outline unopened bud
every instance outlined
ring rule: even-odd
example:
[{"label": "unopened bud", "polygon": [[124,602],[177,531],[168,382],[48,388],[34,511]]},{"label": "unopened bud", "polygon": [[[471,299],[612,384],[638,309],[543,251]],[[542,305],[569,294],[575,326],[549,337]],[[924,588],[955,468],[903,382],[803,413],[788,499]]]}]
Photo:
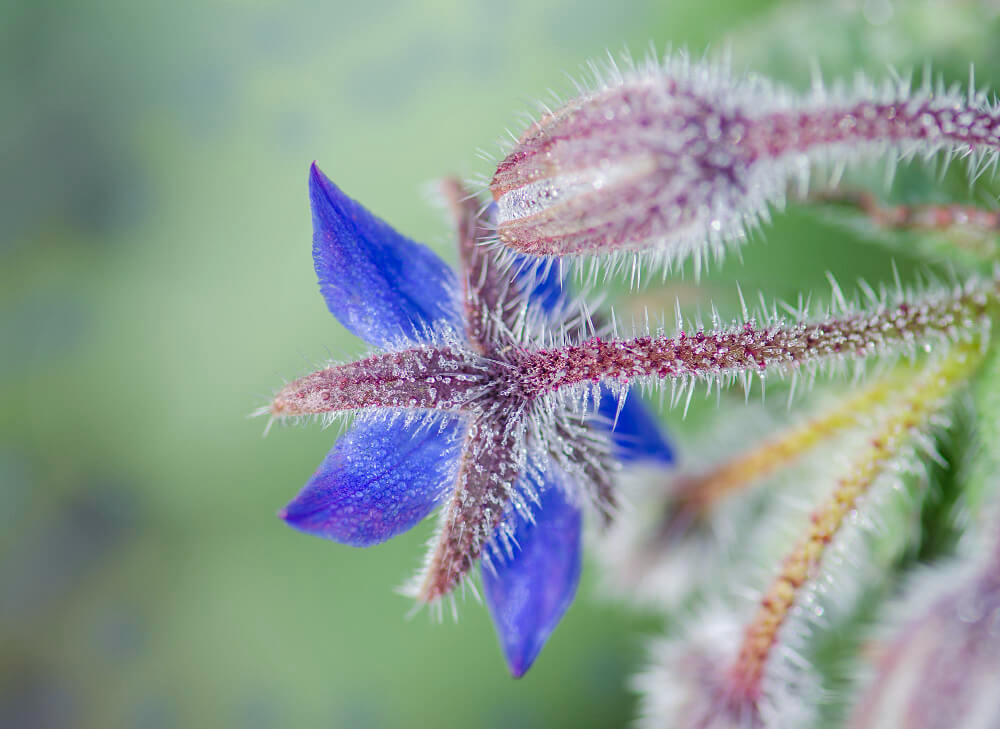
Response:
[{"label": "unopened bud", "polygon": [[912,93],[907,82],[892,82],[879,89],[862,80],[851,90],[837,88],[827,93],[819,83],[808,97],[800,98],[779,86],[756,77],[735,78],[725,69],[679,59],[612,74],[600,87],[547,114],[527,130],[497,169],[490,186],[498,206],[499,242],[522,253],[556,257],[649,251],[666,265],[694,256],[697,262],[711,254],[721,257],[725,243],[745,239],[748,229],[767,216],[769,206],[782,204],[790,181],[797,180],[804,193],[813,163],[846,163],[862,157],[930,155],[940,152],[973,156],[973,168],[982,168],[1000,149],[1000,112],[979,93],[924,86]]},{"label": "unopened bud", "polygon": [[[936,729],[942,727],[993,727],[1000,723],[1000,694],[996,691],[1000,681],[1000,575],[995,562],[983,573],[946,592],[910,620],[889,645],[881,659],[876,678],[860,702],[850,725],[854,729],[890,726],[906,729]],[[935,588],[931,580],[928,587]]]}]

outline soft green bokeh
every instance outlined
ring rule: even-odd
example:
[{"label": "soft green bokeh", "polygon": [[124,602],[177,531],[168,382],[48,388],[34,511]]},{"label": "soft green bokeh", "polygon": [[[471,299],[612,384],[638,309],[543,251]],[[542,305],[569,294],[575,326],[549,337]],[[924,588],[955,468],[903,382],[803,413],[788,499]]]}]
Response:
[{"label": "soft green bokeh", "polygon": [[[485,609],[465,599],[459,623],[436,624],[391,591],[419,564],[428,524],[379,548],[356,550],[297,534],[274,517],[318,464],[337,434],[316,427],[280,429],[262,440],[263,422],[246,417],[282,382],[330,356],[347,359],[364,350],[325,310],[311,268],[306,172],[314,158],[341,187],[404,231],[454,260],[444,218],[426,201],[428,182],[448,174],[489,173],[474,150],[497,151],[495,142],[546,89],[570,90],[564,75],[609,49],[719,46],[732,39],[737,67],[756,66],[799,82],[808,61],[768,36],[770,2],[398,2],[208,2],[149,4],[109,0],[7,5],[0,23],[0,636],[0,722],[18,726],[160,727],[603,727],[624,725],[634,710],[624,682],[640,661],[642,638],[658,624],[593,598],[586,577],[579,598],[525,680],[508,679]],[[747,288],[784,296],[822,287],[826,268],[843,278],[886,276],[888,255],[799,213],[780,220],[760,243],[705,282],[706,291],[731,304],[736,270]],[[920,62],[919,49],[885,45],[884,61]],[[938,50],[958,62],[965,24]],[[674,296],[652,287],[640,300],[670,309]],[[996,49],[979,44],[976,57],[995,57]],[[665,416],[675,430],[684,428],[676,411]]]}]

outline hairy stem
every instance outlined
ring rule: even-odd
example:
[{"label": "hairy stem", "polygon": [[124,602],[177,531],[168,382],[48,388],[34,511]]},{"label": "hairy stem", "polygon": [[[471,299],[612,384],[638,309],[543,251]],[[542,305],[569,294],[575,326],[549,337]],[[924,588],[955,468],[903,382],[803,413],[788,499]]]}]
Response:
[{"label": "hairy stem", "polygon": [[936,233],[930,253],[957,255],[964,260],[968,257],[970,263],[994,262],[997,255],[997,241],[1000,234],[1000,211],[986,209],[972,205],[944,204],[883,205],[874,195],[864,191],[845,190],[815,194],[811,199],[821,203],[829,203],[854,207],[863,213],[875,225],[883,229]]},{"label": "hairy stem", "polygon": [[963,103],[949,94],[939,96],[923,92],[910,99],[901,96],[886,102],[867,100],[843,106],[835,105],[769,113],[752,120],[747,126],[744,144],[758,157],[774,159],[827,146],[842,145],[856,149],[866,144],[891,145],[910,142],[919,145],[920,151],[927,153],[939,147],[948,147],[960,154],[979,152],[997,152],[1000,148],[1000,110],[973,103]]},{"label": "hairy stem", "polygon": [[[976,439],[971,449],[976,456],[964,474],[963,495],[964,507],[973,519],[981,524],[988,532],[995,531],[1000,549],[1000,482],[997,477],[1000,472],[1000,419],[997,415],[1000,411],[1000,348],[992,347],[981,369],[982,374],[972,388],[972,396],[976,405],[973,417],[972,431]],[[989,520],[997,520],[995,525]]]},{"label": "hairy stem", "polygon": [[901,365],[897,370],[874,381],[858,391],[838,401],[835,406],[820,414],[785,430],[756,448],[740,454],[703,474],[684,480],[677,501],[671,510],[672,515],[678,509],[694,516],[706,513],[715,504],[739,489],[762,479],[793,462],[820,444],[871,417],[876,410],[914,379],[913,368]]},{"label": "hairy stem", "polygon": [[867,313],[850,314],[818,322],[758,327],[752,321],[734,329],[688,335],[682,331],[677,337],[646,336],[625,340],[606,340],[595,336],[580,344],[529,352],[519,370],[523,387],[534,397],[586,383],[626,383],[639,378],[675,379],[725,377],[747,372],[787,371],[844,357],[862,358],[885,353],[906,344],[926,344],[972,334],[988,323],[987,310],[996,304],[996,286],[990,286],[935,293]]},{"label": "hairy stem", "polygon": [[859,455],[848,474],[841,478],[829,498],[812,513],[807,531],[783,561],[781,569],[762,599],[755,618],[745,631],[743,643],[731,671],[734,685],[749,699],[759,699],[764,669],[772,650],[778,642],[778,631],[786,620],[804,585],[814,577],[829,545],[837,535],[845,520],[918,429],[925,426],[932,415],[947,405],[956,389],[968,380],[982,360],[981,342],[975,339],[958,345],[948,354],[925,369],[897,404],[892,413],[872,438],[868,449]]}]

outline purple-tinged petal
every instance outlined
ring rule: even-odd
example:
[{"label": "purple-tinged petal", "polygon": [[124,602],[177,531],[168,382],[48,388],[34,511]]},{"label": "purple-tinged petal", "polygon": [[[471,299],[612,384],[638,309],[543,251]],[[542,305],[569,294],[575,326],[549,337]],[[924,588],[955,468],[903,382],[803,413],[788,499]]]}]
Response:
[{"label": "purple-tinged petal", "polygon": [[451,269],[430,249],[402,235],[347,196],[319,170],[315,163],[311,166],[309,186],[314,228],[313,257],[321,291],[329,309],[345,328],[374,346],[385,346],[403,337],[418,342],[424,328],[442,320],[458,330],[463,324],[455,305],[456,280]]},{"label": "purple-tinged petal", "polygon": [[353,546],[369,546],[380,543],[415,526],[446,498],[450,491],[454,477],[453,473],[460,443],[460,420],[453,418],[429,425],[372,419],[361,419],[337,441],[316,472],[293,501],[279,514],[289,525],[301,531]]},{"label": "purple-tinged petal", "polygon": [[648,460],[667,464],[674,462],[674,453],[664,436],[656,418],[650,413],[639,394],[626,393],[620,413],[618,397],[608,388],[602,386],[601,399],[598,411],[602,422],[606,422],[618,458],[625,462]]},{"label": "purple-tinged petal", "polygon": [[540,498],[541,503],[534,510],[534,523],[530,523],[520,514],[509,517],[515,519],[513,557],[502,559],[499,554],[492,560],[493,570],[486,566],[482,571],[485,595],[510,672],[516,678],[521,677],[531,666],[546,641],[573,600],[579,580],[581,565],[581,511],[569,503],[559,487],[549,480]]}]

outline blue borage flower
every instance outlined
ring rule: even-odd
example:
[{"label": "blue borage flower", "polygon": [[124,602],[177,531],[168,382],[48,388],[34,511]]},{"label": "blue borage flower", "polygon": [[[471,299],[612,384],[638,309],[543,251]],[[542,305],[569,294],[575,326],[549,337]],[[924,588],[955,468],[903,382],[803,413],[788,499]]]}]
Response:
[{"label": "blue borage flower", "polygon": [[[596,386],[574,396],[574,402],[527,393],[516,373],[524,343],[572,338],[571,311],[555,272],[510,275],[479,242],[490,233],[479,204],[452,181],[444,186],[458,226],[461,265],[458,276],[428,248],[403,236],[348,197],[313,165],[309,179],[314,228],[314,261],[322,293],[332,314],[350,331],[382,351],[358,362],[330,367],[293,382],[278,393],[269,411],[277,417],[352,411],[358,416],[299,494],[279,515],[294,528],[356,547],[377,544],[411,528],[437,508],[444,506],[425,567],[409,590],[421,602],[438,604],[480,560],[485,597],[512,675],[523,676],[572,601],[580,575],[582,507],[589,502],[607,517],[614,506],[613,473],[619,461],[643,459],[669,463],[673,457],[654,420],[637,398]],[[596,413],[585,407],[589,396],[600,401]]]}]

